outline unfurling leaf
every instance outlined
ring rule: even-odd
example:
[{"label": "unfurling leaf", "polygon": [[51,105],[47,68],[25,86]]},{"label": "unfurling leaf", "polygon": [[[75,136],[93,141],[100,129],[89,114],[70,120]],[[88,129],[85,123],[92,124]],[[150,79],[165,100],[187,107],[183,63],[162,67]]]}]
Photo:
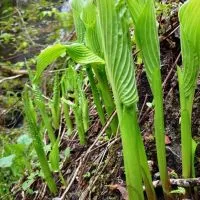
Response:
[{"label": "unfurling leaf", "polygon": [[61,44],[56,44],[51,46],[50,46],[43,50],[37,58],[36,72],[35,79],[33,80],[37,81],[41,75],[44,70],[45,70],[47,66],[53,62],[59,57],[64,54],[65,54],[66,50],[66,46]]},{"label": "unfurling leaf", "polygon": [[76,62],[80,64],[89,64],[93,63],[100,64],[104,64],[104,60],[98,56],[89,49],[83,44],[79,43],[74,43],[70,45],[65,46],[67,47],[67,52],[72,59]]}]

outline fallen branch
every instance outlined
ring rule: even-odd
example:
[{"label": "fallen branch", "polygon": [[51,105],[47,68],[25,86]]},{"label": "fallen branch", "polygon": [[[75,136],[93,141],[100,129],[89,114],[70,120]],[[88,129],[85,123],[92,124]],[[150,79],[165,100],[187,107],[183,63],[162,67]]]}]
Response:
[{"label": "fallen branch", "polygon": [[[184,187],[186,188],[191,187],[200,186],[200,177],[196,178],[192,178],[184,179],[170,179],[170,182],[171,186],[175,186]],[[160,187],[161,187],[161,181],[159,180],[157,181],[153,181],[153,185],[155,188]]]}]

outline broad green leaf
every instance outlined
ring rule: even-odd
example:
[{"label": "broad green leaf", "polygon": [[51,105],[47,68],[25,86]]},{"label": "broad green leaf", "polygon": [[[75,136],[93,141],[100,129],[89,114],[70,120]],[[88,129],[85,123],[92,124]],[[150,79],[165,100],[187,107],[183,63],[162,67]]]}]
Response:
[{"label": "broad green leaf", "polygon": [[39,77],[40,77],[42,73],[46,68],[47,66],[53,62],[59,57],[64,54],[65,54],[66,50],[66,46],[61,44],[57,44],[50,46],[43,50],[37,58],[36,72],[35,79],[33,80],[37,81]]},{"label": "broad green leaf", "polygon": [[129,30],[128,28],[125,13],[126,15],[126,10],[123,8],[118,8],[119,10],[118,12],[116,11],[114,1],[107,1],[103,0],[102,2],[98,1],[97,0],[100,16],[101,34],[103,42],[103,46],[104,56],[106,64],[106,70],[108,74],[111,84],[116,90],[120,100],[122,104],[128,106],[136,102],[137,102],[138,98],[136,86],[135,75],[130,45],[129,44],[129,38],[127,37],[129,34]]},{"label": "broad green leaf", "polygon": [[84,5],[83,10],[81,16],[81,18],[84,23],[86,29],[85,32],[85,41],[87,46],[94,51],[97,55],[101,55],[102,53],[100,52],[102,52],[99,41],[100,39],[100,31],[97,30],[98,26],[97,25],[97,21],[96,17],[97,13],[95,5],[94,5],[92,0],[90,0]]},{"label": "broad green leaf", "polygon": [[198,0],[188,0],[181,8],[179,12],[179,17],[181,25],[182,30],[187,36],[187,40],[189,41],[190,45],[192,45],[195,50],[196,51],[199,58],[198,59],[200,62],[200,45],[199,41],[200,37],[200,28],[199,24],[200,14],[199,8],[200,10],[200,1]]},{"label": "broad green leaf", "polygon": [[79,43],[75,43],[68,45],[56,44],[46,48],[47,49],[44,49],[38,57],[37,60],[36,72],[35,76],[34,81],[38,81],[38,80],[42,73],[46,68],[47,66],[53,62],[59,57],[63,55],[67,52],[70,57],[76,62],[80,64],[89,64],[93,63],[100,64],[104,64],[104,60],[98,56],[89,49],[83,44]]},{"label": "broad green leaf", "polygon": [[0,168],[4,168],[11,167],[13,163],[13,159],[16,157],[13,153],[12,155],[6,157],[0,158]]},{"label": "broad green leaf", "polygon": [[80,64],[89,64],[93,63],[100,64],[104,64],[104,60],[98,56],[89,49],[83,44],[78,43],[74,43],[70,45],[66,45],[66,49],[69,56],[76,62]]},{"label": "broad green leaf", "polygon": [[81,13],[78,14],[81,14],[81,19],[84,23],[86,27],[94,27],[96,23],[96,7],[94,5],[92,0],[88,0],[84,5]]},{"label": "broad green leaf", "polygon": [[[127,4],[133,20],[135,28],[135,33],[136,43],[138,47],[141,52],[145,67],[147,76],[154,98],[155,105],[154,124],[156,141],[156,145],[157,151],[161,152],[157,155],[158,159],[158,164],[162,182],[163,186],[163,190],[166,195],[168,194],[170,189],[170,185],[167,170],[166,158],[165,141],[165,136],[163,106],[163,98],[161,77],[160,68],[160,54],[159,45],[158,32],[156,24],[156,17],[154,5],[154,0],[126,0]],[[153,188],[148,178],[149,185],[151,186],[151,191],[153,191]],[[148,198],[150,198],[151,194],[147,192]],[[155,192],[154,195],[155,200]]]}]

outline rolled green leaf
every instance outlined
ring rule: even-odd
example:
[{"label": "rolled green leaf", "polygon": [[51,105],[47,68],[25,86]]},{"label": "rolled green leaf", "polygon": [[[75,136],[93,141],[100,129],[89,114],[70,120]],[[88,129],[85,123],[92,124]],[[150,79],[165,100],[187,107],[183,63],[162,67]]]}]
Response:
[{"label": "rolled green leaf", "polygon": [[85,31],[85,27],[83,23],[80,18],[80,13],[82,12],[82,8],[84,3],[84,0],[72,0],[71,3],[72,1],[71,6],[72,4],[73,15],[75,27],[77,37],[77,41],[81,43],[84,41]]},{"label": "rolled green leaf", "polygon": [[189,178],[195,175],[194,171],[194,156],[195,148],[194,142],[192,138],[192,133],[191,120],[193,100],[196,86],[197,79],[199,71],[200,63],[200,46],[199,42],[200,38],[200,28],[199,24],[200,14],[199,10],[200,8],[200,1],[196,0],[189,0],[182,6],[179,12],[180,25],[181,45],[183,65],[183,68],[178,68],[179,86],[180,92],[181,114],[181,133],[182,155],[182,174],[184,178]]}]

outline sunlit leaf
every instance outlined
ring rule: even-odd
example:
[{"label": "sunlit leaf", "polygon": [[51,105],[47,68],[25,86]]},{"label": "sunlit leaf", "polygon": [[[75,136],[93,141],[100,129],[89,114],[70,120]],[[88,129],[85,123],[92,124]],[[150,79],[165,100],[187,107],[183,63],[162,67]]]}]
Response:
[{"label": "sunlit leaf", "polygon": [[66,46],[61,44],[57,44],[50,46],[43,50],[37,58],[36,73],[35,77],[35,81],[37,81],[39,77],[40,77],[42,73],[46,68],[47,66],[53,62],[59,57],[64,54],[65,54],[66,50]]},{"label": "sunlit leaf", "polygon": [[66,49],[69,56],[76,62],[80,64],[92,64],[90,63],[104,64],[104,60],[98,56],[89,49],[83,44],[78,43],[74,43],[70,45],[66,45],[67,49]]}]

